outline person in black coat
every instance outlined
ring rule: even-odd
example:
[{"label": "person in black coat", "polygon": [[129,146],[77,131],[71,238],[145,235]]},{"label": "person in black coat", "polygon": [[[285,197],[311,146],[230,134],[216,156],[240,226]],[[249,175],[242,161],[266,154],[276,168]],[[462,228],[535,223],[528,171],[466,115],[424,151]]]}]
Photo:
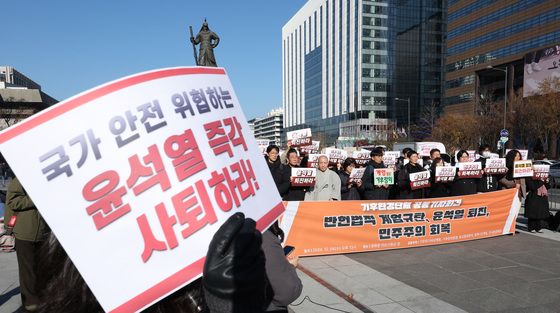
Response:
[{"label": "person in black coat", "polygon": [[360,180],[353,182],[349,182],[349,178],[352,171],[356,166],[356,162],[354,158],[348,158],[343,162],[341,171],[338,173],[341,181],[341,200],[360,200],[360,190],[362,187],[362,181]]},{"label": "person in black coat", "polygon": [[[457,174],[451,186],[451,196],[456,196],[476,194],[477,193],[478,179],[474,178],[460,178]],[[468,162],[469,160],[469,153],[465,150],[460,150],[457,154],[457,159],[459,163]]]},{"label": "person in black coat", "polygon": [[[283,196],[283,201],[303,201],[305,196],[305,192],[307,191],[308,187],[300,186],[294,186],[290,185],[287,192]],[[292,168],[300,168],[299,159],[296,149],[290,148],[287,153],[287,157],[288,163],[287,165],[283,165],[285,170],[290,176],[290,184],[292,180],[291,174]]]},{"label": "person in black coat", "polygon": [[445,164],[442,158],[438,157],[432,160],[432,163],[430,167],[431,175],[430,179],[431,185],[429,192],[429,197],[431,198],[446,197],[450,195],[450,183],[446,182],[435,182],[436,174],[436,167],[440,166],[444,166]]},{"label": "person in black coat", "polygon": [[290,185],[290,174],[286,171],[284,166],[282,166],[279,156],[279,147],[275,145],[269,145],[267,148],[267,154],[265,157],[268,166],[281,197],[283,197],[288,192]]},{"label": "person in black coat", "polygon": [[525,210],[524,215],[528,220],[528,231],[542,233],[542,221],[547,219],[550,214],[548,196],[548,190],[550,186],[547,182],[540,180],[534,180],[530,178],[525,179],[527,193],[525,201]]},{"label": "person in black coat", "polygon": [[399,172],[398,179],[398,185],[400,190],[399,199],[421,199],[425,197],[426,187],[413,190],[411,189],[410,174],[425,171],[425,169],[417,163],[418,161],[418,155],[416,151],[411,150],[407,153],[407,157],[410,162],[403,166]]},{"label": "person in black coat", "polygon": [[387,168],[383,162],[383,150],[380,148],[375,148],[370,152],[371,161],[367,164],[362,181],[364,190],[363,196],[364,200],[387,200],[389,197],[389,185],[377,186],[374,184],[375,180],[374,173],[374,169],[379,168]]},{"label": "person in black coat", "polygon": [[[477,187],[477,191],[483,193],[488,192],[497,191],[499,186],[498,182],[503,175],[497,174],[490,174],[484,173],[482,177],[478,181]],[[475,161],[480,162],[483,169],[486,167],[486,160],[490,158],[491,150],[491,146],[484,144],[479,147],[478,153],[480,154],[480,158]]]}]

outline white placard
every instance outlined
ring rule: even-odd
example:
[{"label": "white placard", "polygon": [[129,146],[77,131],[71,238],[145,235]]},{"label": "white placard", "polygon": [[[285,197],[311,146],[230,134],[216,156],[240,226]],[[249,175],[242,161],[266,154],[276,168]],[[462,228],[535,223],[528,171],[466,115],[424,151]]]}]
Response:
[{"label": "white placard", "polygon": [[417,143],[416,144],[416,150],[419,156],[421,157],[426,156],[430,157],[430,152],[432,149],[436,149],[440,150],[440,153],[446,153],[446,151],[445,147],[442,143],[436,142],[419,142]]},{"label": "white placard", "polygon": [[209,243],[214,233],[232,213],[240,211],[257,222],[258,228],[263,232],[283,211],[282,202],[226,73],[223,68],[181,67],[151,71],[123,78],[92,89],[49,108],[0,133],[0,150],[14,171],[105,311],[122,312],[139,311],[197,278],[201,275]]},{"label": "white placard", "polygon": [[365,170],[365,168],[353,168],[349,176],[349,182],[353,182],[356,181],[361,180],[364,174]]},{"label": "white placard", "polygon": [[347,157],[347,151],[340,149],[331,148],[327,148],[325,149],[325,153],[329,158],[329,163],[332,164],[342,163]]},{"label": "white placard", "polygon": [[409,174],[410,184],[412,190],[423,188],[430,187],[430,175],[431,177],[430,171],[420,171],[422,172],[412,173]]},{"label": "white placard", "polygon": [[506,162],[505,158],[489,158],[491,159],[486,159],[484,171],[487,174],[492,174],[490,175],[499,174],[503,174],[507,173],[508,170],[506,166]]},{"label": "white placard", "polygon": [[369,150],[363,149],[359,151],[353,151],[352,156],[356,161],[356,164],[360,165],[364,165],[368,163],[371,159],[370,155],[371,153]]},{"label": "white placard", "polygon": [[303,146],[299,147],[300,152],[308,154],[317,154],[319,151],[320,145],[320,141],[312,141],[312,144],[307,146]]},{"label": "white placard", "polygon": [[537,165],[533,165],[533,179],[537,180],[541,180],[545,181],[549,178],[550,166],[551,165],[543,164],[535,164]]},{"label": "white placard", "polygon": [[513,177],[515,178],[528,177],[532,177],[533,175],[533,168],[532,161],[530,160],[524,160],[520,161],[515,161],[514,164],[514,168]]},{"label": "white placard", "polygon": [[306,128],[304,129],[303,129],[287,132],[287,137],[288,145],[292,147],[306,146],[312,144],[312,137],[311,130],[310,128]]},{"label": "white placard", "polygon": [[397,160],[400,156],[400,152],[398,151],[385,151],[383,157],[383,163],[389,168],[395,168],[397,161]]},{"label": "white placard", "polygon": [[259,148],[259,149],[263,155],[266,154],[266,150],[268,147],[270,143],[270,140],[266,139],[256,139],[257,144]]},{"label": "white placard", "polygon": [[435,181],[438,182],[449,182],[454,180],[455,179],[456,171],[456,167],[450,166],[437,166],[435,172]]},{"label": "white placard", "polygon": [[314,186],[315,184],[317,169],[315,168],[305,168],[299,167],[301,168],[291,168],[291,185],[294,186]]},{"label": "white placard", "polygon": [[456,164],[457,168],[457,176],[460,178],[480,178],[483,174],[481,162],[460,162]]}]

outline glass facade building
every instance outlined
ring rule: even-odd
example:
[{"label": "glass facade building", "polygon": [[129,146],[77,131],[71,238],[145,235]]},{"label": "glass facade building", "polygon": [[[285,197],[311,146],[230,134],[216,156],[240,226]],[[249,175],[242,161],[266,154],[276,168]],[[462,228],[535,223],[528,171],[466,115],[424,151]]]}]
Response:
[{"label": "glass facade building", "polygon": [[[458,113],[475,113],[476,103],[481,94],[491,91],[496,98],[504,97],[505,74],[503,70],[507,70],[508,82],[507,81],[509,98],[523,86],[523,58],[526,53],[539,49],[560,44],[560,11],[557,0],[450,0],[448,12],[448,28],[445,85],[445,110]],[[501,68],[502,71],[488,69],[489,66]]]},{"label": "glass facade building", "polygon": [[[423,105],[442,102],[443,68],[442,52],[445,46],[445,1],[441,0],[309,0],[282,28],[282,48],[284,125],[287,131],[308,127],[327,145],[333,144],[341,134],[341,126],[353,121],[362,128],[357,129],[369,134],[378,132],[379,125],[394,125],[398,121],[398,127],[404,127],[410,113],[413,122]],[[387,140],[392,127],[382,127],[384,133],[373,139]],[[410,99],[411,108],[409,112],[407,103],[394,98]]]}]

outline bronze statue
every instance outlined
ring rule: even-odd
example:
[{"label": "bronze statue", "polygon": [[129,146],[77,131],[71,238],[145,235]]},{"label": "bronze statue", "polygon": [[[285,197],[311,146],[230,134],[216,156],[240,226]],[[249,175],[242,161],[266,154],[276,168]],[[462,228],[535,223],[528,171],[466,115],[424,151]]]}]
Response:
[{"label": "bronze statue", "polygon": [[[220,39],[217,34],[213,32],[209,29],[208,24],[205,20],[199,32],[195,37],[193,36],[192,27],[190,27],[190,31],[191,35],[190,40],[193,45],[195,56],[196,65],[200,66],[217,67],[217,65],[214,54],[213,49],[218,46]],[[198,58],[196,55],[196,50],[195,46],[200,43]]]}]

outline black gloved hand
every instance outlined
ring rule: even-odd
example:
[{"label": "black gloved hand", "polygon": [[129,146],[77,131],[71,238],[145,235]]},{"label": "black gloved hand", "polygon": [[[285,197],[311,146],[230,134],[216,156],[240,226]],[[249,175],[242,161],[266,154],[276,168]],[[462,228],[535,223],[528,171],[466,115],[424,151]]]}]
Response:
[{"label": "black gloved hand", "polygon": [[254,312],[254,308],[262,308],[264,301],[265,284],[266,280],[264,254],[261,249],[262,239],[261,233],[257,230],[255,221],[251,219],[245,219],[243,213],[238,212],[231,216],[217,231],[209,245],[203,272],[203,284],[208,305],[212,310],[213,303],[220,302],[219,308],[229,307],[229,309],[214,311],[226,311],[233,308],[235,312]]}]

